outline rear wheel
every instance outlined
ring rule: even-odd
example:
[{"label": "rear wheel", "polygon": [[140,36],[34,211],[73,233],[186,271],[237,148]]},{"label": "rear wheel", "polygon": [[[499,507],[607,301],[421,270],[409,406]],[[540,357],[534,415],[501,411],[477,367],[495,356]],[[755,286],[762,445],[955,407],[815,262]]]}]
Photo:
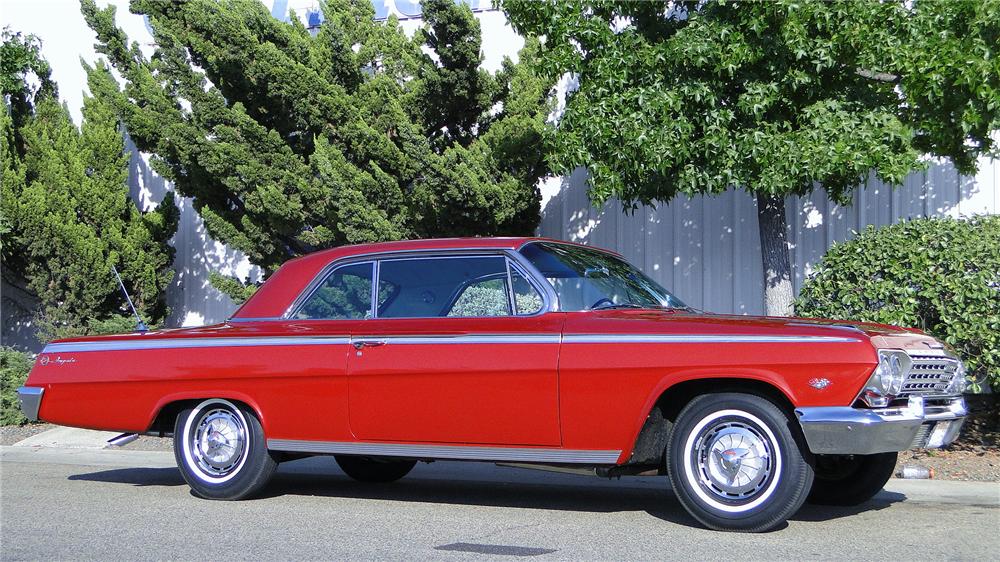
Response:
[{"label": "rear wheel", "polygon": [[813,474],[808,452],[801,446],[789,416],[772,402],[759,396],[739,393],[721,393],[700,396],[692,400],[679,414],[671,434],[667,455],[668,472],[675,494],[689,513],[705,526],[717,530],[760,532],[770,530],[783,523],[801,507],[812,484]]},{"label": "rear wheel", "polygon": [[395,481],[405,477],[414,467],[417,461],[407,460],[400,460],[376,459],[364,457],[341,455],[336,455],[335,459],[342,470],[351,478],[362,482],[375,483],[386,483]]},{"label": "rear wheel", "polygon": [[174,449],[176,461],[184,478],[196,495],[207,499],[236,500],[251,496],[268,483],[278,464],[267,451],[263,431],[259,421],[250,409],[222,399],[208,399],[193,408],[183,410],[177,417],[174,430]]},{"label": "rear wheel", "polygon": [[898,456],[896,452],[868,455],[820,455],[816,456],[815,480],[808,498],[809,503],[825,505],[855,506],[869,500],[882,489],[894,471]]}]

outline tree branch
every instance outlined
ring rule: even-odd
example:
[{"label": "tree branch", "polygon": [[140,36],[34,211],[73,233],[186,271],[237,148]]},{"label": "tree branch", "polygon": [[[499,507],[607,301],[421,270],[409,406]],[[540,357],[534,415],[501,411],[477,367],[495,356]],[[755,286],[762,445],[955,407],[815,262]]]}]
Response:
[{"label": "tree branch", "polygon": [[899,76],[894,74],[869,70],[868,69],[858,68],[855,72],[862,77],[878,81],[890,83],[899,83]]}]

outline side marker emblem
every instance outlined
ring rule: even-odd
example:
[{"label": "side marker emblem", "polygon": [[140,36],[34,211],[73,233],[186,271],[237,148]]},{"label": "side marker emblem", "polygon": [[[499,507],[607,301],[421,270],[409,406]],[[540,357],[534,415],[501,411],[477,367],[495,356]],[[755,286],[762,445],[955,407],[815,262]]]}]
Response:
[{"label": "side marker emblem", "polygon": [[832,383],[828,379],[824,378],[813,378],[808,381],[809,385],[819,390],[822,390],[828,387]]}]

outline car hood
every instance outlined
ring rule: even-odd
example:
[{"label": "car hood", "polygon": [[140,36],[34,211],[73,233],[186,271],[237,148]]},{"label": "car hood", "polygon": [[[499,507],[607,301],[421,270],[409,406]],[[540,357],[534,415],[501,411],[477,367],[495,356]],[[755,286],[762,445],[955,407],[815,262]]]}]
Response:
[{"label": "car hood", "polygon": [[944,346],[920,330],[876,323],[796,317],[775,317],[700,313],[677,309],[614,309],[583,312],[593,320],[573,324],[581,331],[649,333],[724,334],[791,335],[814,335],[841,336],[853,334],[862,340],[867,339],[877,348],[913,349],[926,351],[944,349]]}]

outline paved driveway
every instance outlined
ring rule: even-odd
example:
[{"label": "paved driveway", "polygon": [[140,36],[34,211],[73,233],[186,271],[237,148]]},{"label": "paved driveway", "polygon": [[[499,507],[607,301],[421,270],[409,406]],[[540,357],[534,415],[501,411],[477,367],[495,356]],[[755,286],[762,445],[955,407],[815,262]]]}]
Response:
[{"label": "paved driveway", "polygon": [[759,536],[705,531],[684,513],[662,478],[625,478],[613,481],[467,463],[443,462],[418,466],[407,479],[387,486],[360,485],[344,477],[332,459],[320,458],[286,463],[262,499],[238,502],[209,502],[192,497],[168,453],[15,448],[3,447],[0,465],[0,538],[3,559],[306,559],[442,559],[535,557],[542,559],[727,559],[962,559],[995,560],[1000,549],[1000,484],[892,481],[888,490],[864,506],[853,509],[806,507],[783,529]]}]

